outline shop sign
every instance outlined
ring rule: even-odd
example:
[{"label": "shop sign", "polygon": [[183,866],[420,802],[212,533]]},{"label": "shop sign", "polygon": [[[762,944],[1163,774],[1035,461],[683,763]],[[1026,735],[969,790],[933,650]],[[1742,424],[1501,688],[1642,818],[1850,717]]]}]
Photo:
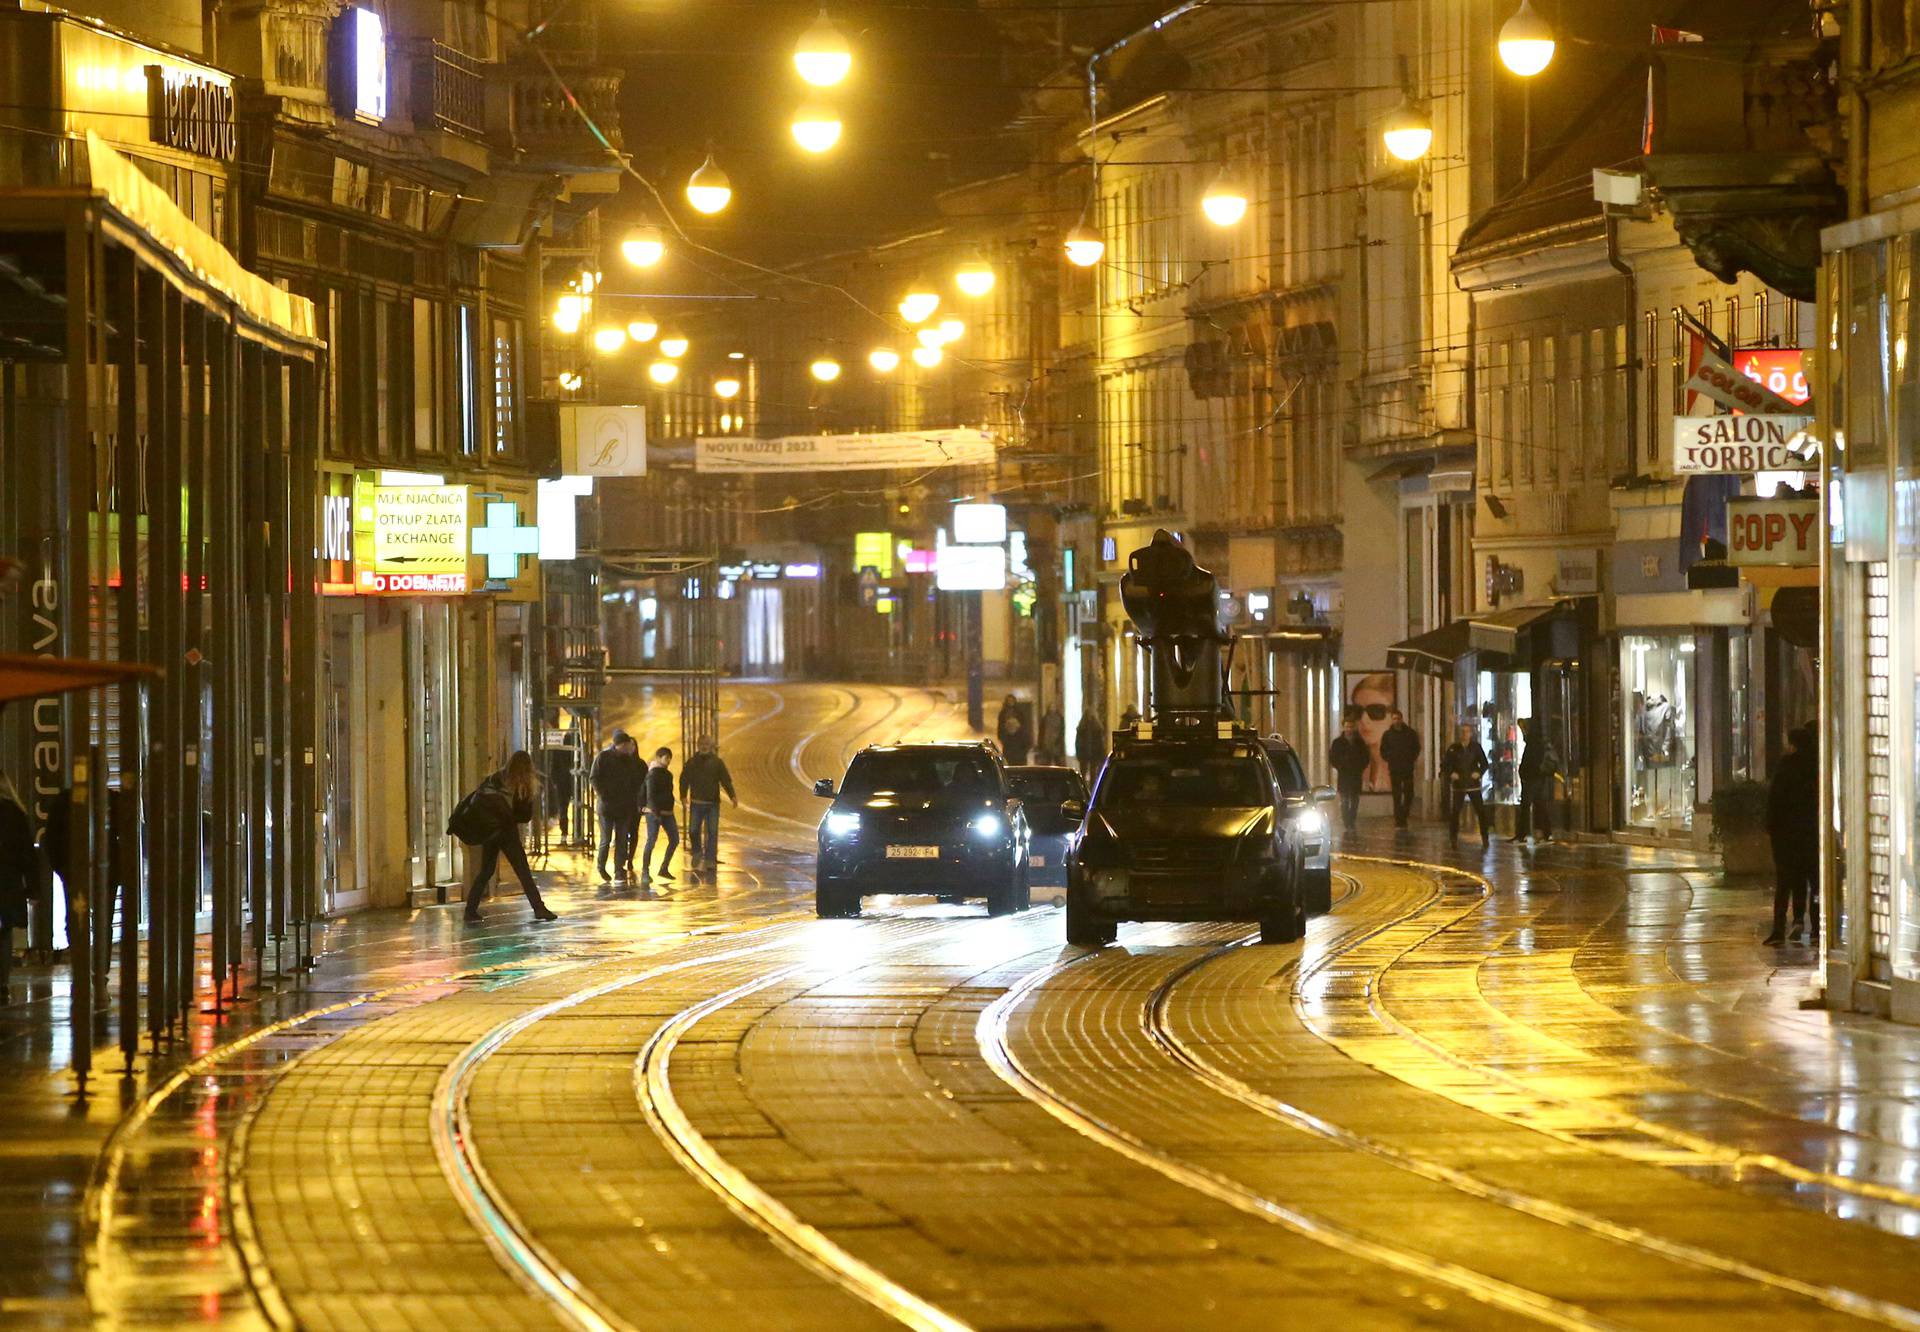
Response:
[{"label": "shop sign", "polygon": [[1737,350],[1733,358],[1735,366],[1746,378],[1759,383],[1788,402],[1797,406],[1806,403],[1811,396],[1805,368],[1805,350],[1800,348],[1756,348]]},{"label": "shop sign", "polygon": [[926,574],[935,573],[937,569],[937,556],[935,550],[925,548],[913,547],[904,556],[905,571],[910,574]]},{"label": "shop sign", "polygon": [[353,573],[354,514],[351,478],[336,472],[322,477],[323,486],[341,485],[340,491],[327,490],[319,496],[318,548],[320,592],[324,595],[351,595],[356,591]]},{"label": "shop sign", "polygon": [[647,470],[646,410],[640,406],[564,404],[560,408],[560,438],[562,471],[580,476],[643,476]]},{"label": "shop sign", "polygon": [[1803,415],[1758,414],[1705,417],[1676,417],[1673,421],[1673,475],[1743,474],[1795,470],[1804,464],[1794,445],[1811,419]]},{"label": "shop sign", "polygon": [[1555,591],[1560,595],[1570,596],[1593,595],[1599,593],[1599,555],[1595,549],[1558,552],[1555,580]]},{"label": "shop sign", "polygon": [[520,523],[518,504],[512,500],[490,499],[485,505],[485,522],[471,532],[471,553],[486,560],[486,575],[489,583],[507,583],[521,576],[521,558],[536,556],[540,545],[540,534],[537,526],[525,526]]},{"label": "shop sign", "polygon": [[953,540],[960,544],[999,544],[1007,540],[1007,518],[1005,506],[993,503],[963,503],[954,505],[952,509]]},{"label": "shop sign", "polygon": [[356,584],[362,593],[422,595],[464,594],[468,589],[468,487],[464,485],[383,486],[362,484],[356,488],[355,531],[357,561]]},{"label": "shop sign", "polygon": [[1751,378],[1711,351],[1703,351],[1697,368],[1683,386],[1685,390],[1702,394],[1733,410],[1752,413],[1791,414],[1797,405],[1759,381]]},{"label": "shop sign", "polygon": [[768,581],[780,579],[783,566],[777,562],[754,562],[749,567],[750,577],[755,580]]},{"label": "shop sign", "polygon": [[568,561],[577,558],[577,499],[593,494],[593,479],[587,476],[564,475],[556,479],[541,479],[536,482],[536,519],[539,532],[537,556],[541,561]]},{"label": "shop sign", "polygon": [[1003,591],[1007,583],[1007,552],[1002,545],[944,545],[937,551],[936,587],[944,591]]},{"label": "shop sign", "polygon": [[889,578],[893,575],[895,550],[892,532],[859,532],[854,537],[854,569],[859,570],[872,569],[878,578]]},{"label": "shop sign", "polygon": [[1811,566],[1818,563],[1819,498],[1772,499],[1740,498],[1727,502],[1728,562],[1737,566]]},{"label": "shop sign", "polygon": [[236,155],[235,99],[231,87],[195,74],[154,64],[146,66],[149,101],[149,133],[155,144],[161,144],[222,161],[231,161]]}]

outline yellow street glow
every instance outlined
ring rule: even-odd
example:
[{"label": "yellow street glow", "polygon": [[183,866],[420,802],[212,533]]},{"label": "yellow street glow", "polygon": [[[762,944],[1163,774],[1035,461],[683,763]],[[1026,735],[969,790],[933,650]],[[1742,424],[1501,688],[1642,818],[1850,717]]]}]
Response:
[{"label": "yellow street glow", "polygon": [[931,368],[939,365],[944,356],[940,346],[917,346],[911,353],[915,363],[925,368]]},{"label": "yellow street glow", "polygon": [[817,381],[829,383],[840,377],[841,365],[831,358],[823,357],[813,361],[810,366],[810,372]]},{"label": "yellow street glow", "polygon": [[562,389],[569,392],[576,390],[581,386],[582,380],[578,373],[571,371],[561,371],[556,380]]},{"label": "yellow street glow", "polygon": [[654,339],[658,332],[658,323],[650,318],[642,316],[630,322],[627,326],[627,336],[637,344],[643,344]]},{"label": "yellow street glow", "polygon": [[728,377],[716,380],[713,385],[715,394],[723,400],[729,400],[735,398],[741,390],[741,382],[737,379]]},{"label": "yellow street glow", "polygon": [[1543,71],[1552,60],[1556,47],[1553,31],[1532,7],[1531,0],[1523,0],[1519,9],[1503,26],[1498,37],[1498,49],[1501,60],[1511,72],[1522,77],[1532,77]]},{"label": "yellow street glow", "polygon": [[657,360],[649,364],[648,373],[649,377],[655,384],[663,386],[670,384],[676,379],[679,369],[678,365],[671,361]]},{"label": "yellow street glow", "polygon": [[1249,200],[1245,188],[1225,170],[1209,185],[1201,201],[1202,212],[1214,225],[1224,227],[1235,225],[1243,219],[1248,209]]},{"label": "yellow street glow", "polygon": [[1070,262],[1080,267],[1089,267],[1098,263],[1104,254],[1104,241],[1096,230],[1083,223],[1074,227],[1066,236],[1064,242],[1065,253]]},{"label": "yellow street glow", "polygon": [[665,358],[676,359],[685,354],[689,347],[689,341],[686,337],[676,334],[670,334],[661,338],[658,344],[658,350]]},{"label": "yellow street glow", "polygon": [[621,253],[628,263],[638,268],[647,268],[658,264],[664,255],[665,247],[664,237],[658,227],[643,226],[631,229],[621,243]]},{"label": "yellow street glow", "polygon": [[901,359],[899,353],[891,348],[882,347],[873,349],[867,358],[871,367],[879,373],[890,373],[897,369]]},{"label": "yellow street glow", "polygon": [[1408,100],[1389,116],[1382,128],[1382,140],[1389,153],[1399,160],[1409,162],[1417,161],[1429,152],[1433,136],[1432,120],[1418,104]]},{"label": "yellow street glow", "polygon": [[965,330],[964,322],[956,317],[949,317],[942,320],[937,327],[944,344],[959,340],[964,334]]},{"label": "yellow street glow", "polygon": [[627,338],[626,330],[616,325],[605,325],[596,329],[593,335],[593,342],[596,352],[605,355],[615,353],[625,345]]},{"label": "yellow street glow", "polygon": [[964,295],[975,298],[984,296],[994,288],[996,278],[993,270],[984,259],[976,255],[961,265],[955,275],[956,285]]},{"label": "yellow street glow", "polygon": [[804,81],[815,86],[828,87],[841,83],[850,71],[852,60],[851,48],[846,38],[831,21],[823,8],[818,17],[797,42],[793,55],[796,70]]},{"label": "yellow street glow", "polygon": [[839,142],[844,124],[836,112],[822,107],[810,105],[797,110],[790,125],[791,134],[798,145],[808,153],[819,154],[827,152]]},{"label": "yellow street glow", "polygon": [[577,294],[570,293],[561,295],[557,300],[552,321],[557,332],[569,335],[577,332],[585,316],[588,304],[586,298]]},{"label": "yellow street glow", "polygon": [[916,338],[922,348],[939,348],[946,340],[938,327],[924,327],[916,331]]},{"label": "yellow street glow", "polygon": [[709,155],[689,179],[685,192],[689,204],[699,212],[709,215],[715,214],[726,208],[732,197],[730,180]]},{"label": "yellow street glow", "polygon": [[925,322],[939,307],[941,297],[936,293],[918,285],[899,303],[898,309],[901,316],[908,324],[915,325]]}]

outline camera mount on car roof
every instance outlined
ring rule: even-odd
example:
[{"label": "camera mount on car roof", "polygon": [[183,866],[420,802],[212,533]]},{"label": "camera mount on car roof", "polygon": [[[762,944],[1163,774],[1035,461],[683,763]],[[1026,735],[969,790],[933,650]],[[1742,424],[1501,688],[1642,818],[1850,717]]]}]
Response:
[{"label": "camera mount on car roof", "polygon": [[1157,734],[1162,738],[1199,739],[1230,738],[1242,730],[1226,702],[1227,676],[1234,636],[1219,623],[1219,583],[1213,572],[1199,567],[1186,547],[1171,533],[1161,528],[1148,545],[1132,552],[1121,582],[1121,599],[1150,658],[1150,723],[1143,738]]}]

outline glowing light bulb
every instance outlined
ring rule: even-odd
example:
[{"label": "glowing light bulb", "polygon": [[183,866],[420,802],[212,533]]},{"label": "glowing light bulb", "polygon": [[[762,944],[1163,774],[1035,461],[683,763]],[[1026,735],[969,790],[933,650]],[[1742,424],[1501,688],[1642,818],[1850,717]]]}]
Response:
[{"label": "glowing light bulb", "polygon": [[1511,72],[1521,77],[1532,77],[1543,71],[1552,60],[1556,47],[1553,31],[1532,7],[1531,0],[1523,0],[1519,9],[1503,26],[1498,36],[1498,49],[1501,60]]},{"label": "glowing light bulb", "polygon": [[1064,242],[1065,253],[1070,262],[1080,267],[1091,267],[1100,261],[1104,253],[1104,241],[1097,231],[1083,223],[1074,227],[1066,236]]},{"label": "glowing light bulb", "polygon": [[796,111],[790,125],[790,131],[797,144],[805,151],[815,154],[825,153],[838,144],[844,126],[839,114],[829,109],[809,104]]},{"label": "glowing light bulb", "polygon": [[898,352],[889,347],[879,347],[870,351],[868,358],[870,366],[876,371],[883,374],[890,373],[897,369],[901,359]]},{"label": "glowing light bulb", "polygon": [[804,32],[794,48],[793,59],[796,70],[804,81],[815,86],[826,87],[836,85],[845,79],[851,68],[852,52],[847,40],[822,8],[814,24]]},{"label": "glowing light bulb", "polygon": [[841,372],[841,365],[830,357],[822,357],[813,361],[809,368],[813,378],[823,383],[829,383],[839,379]]},{"label": "glowing light bulb", "polygon": [[672,361],[656,360],[648,366],[648,376],[656,385],[665,386],[674,382],[679,372],[679,366]]},{"label": "glowing light bulb", "polygon": [[658,227],[643,226],[631,229],[621,243],[621,252],[626,261],[635,267],[647,268],[658,264],[664,255],[665,247],[664,237]]},{"label": "glowing light bulb", "polygon": [[585,316],[588,304],[585,297],[568,292],[557,299],[552,321],[554,328],[562,334],[570,335],[577,332]]},{"label": "glowing light bulb", "polygon": [[626,330],[616,325],[605,325],[596,329],[593,335],[593,344],[597,353],[604,355],[612,354],[618,351],[625,345],[627,338]]},{"label": "glowing light bulb", "polygon": [[938,348],[944,343],[945,339],[937,327],[924,327],[917,330],[915,336],[921,347],[928,348]]},{"label": "glowing light bulb", "polygon": [[1409,99],[1388,117],[1382,128],[1383,143],[1390,154],[1401,161],[1412,162],[1424,157],[1430,148],[1433,137],[1433,127],[1430,118],[1420,106]]},{"label": "glowing light bulb", "polygon": [[677,334],[669,334],[661,337],[658,343],[658,349],[662,356],[671,359],[676,359],[684,355],[689,347],[689,340],[684,336]]},{"label": "glowing light bulb", "polygon": [[899,304],[898,309],[902,318],[910,325],[917,325],[926,321],[939,308],[940,298],[938,294],[917,284]]},{"label": "glowing light bulb", "polygon": [[1202,198],[1201,205],[1203,213],[1212,224],[1223,227],[1235,225],[1243,219],[1248,209],[1249,202],[1247,191],[1224,169],[1208,187]]},{"label": "glowing light bulb", "polygon": [[732,188],[726,173],[717,166],[710,154],[689,179],[685,191],[689,204],[702,214],[716,214],[728,206],[732,196]]},{"label": "glowing light bulb", "polygon": [[556,380],[562,389],[570,392],[579,389],[582,383],[582,378],[578,373],[571,371],[561,371]]},{"label": "glowing light bulb", "polygon": [[924,368],[932,368],[940,364],[944,354],[939,346],[923,346],[914,348],[911,354],[915,363]]},{"label": "glowing light bulb", "polygon": [[736,397],[741,390],[741,382],[737,379],[729,377],[716,380],[713,385],[714,393],[723,400],[730,400]]},{"label": "glowing light bulb", "polygon": [[645,316],[640,316],[627,325],[627,336],[637,344],[643,344],[653,340],[659,331],[657,322]]},{"label": "glowing light bulb", "polygon": [[993,270],[982,257],[975,255],[966,261],[955,271],[955,284],[964,295],[975,298],[985,296],[995,285],[996,277]]},{"label": "glowing light bulb", "polygon": [[958,340],[964,335],[965,327],[964,322],[954,316],[941,320],[937,328],[943,343],[950,343]]}]

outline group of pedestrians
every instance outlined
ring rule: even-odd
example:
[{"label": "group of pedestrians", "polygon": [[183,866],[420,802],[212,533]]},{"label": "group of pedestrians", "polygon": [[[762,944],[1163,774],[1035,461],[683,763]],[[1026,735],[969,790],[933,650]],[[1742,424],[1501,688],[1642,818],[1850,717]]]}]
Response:
[{"label": "group of pedestrians", "polygon": [[[617,728],[591,768],[588,780],[596,798],[600,827],[596,867],[603,882],[673,881],[673,860],[681,842],[671,750],[663,745],[643,764],[634,738]],[[486,778],[456,806],[447,831],[476,848],[476,871],[466,898],[465,918],[470,924],[481,921],[480,903],[503,858],[516,874],[536,920],[558,919],[540,897],[519,828],[533,819],[538,782],[533,761],[525,751],[515,751],[501,769]],[[680,773],[678,798],[688,803],[689,860],[710,869],[718,864],[719,803],[722,795],[739,807],[730,772],[710,743],[703,744]],[[653,870],[654,848],[664,842],[659,870]],[[5,918],[5,884],[0,882],[0,918]],[[639,875],[633,874],[636,848],[641,862]],[[647,834],[640,844],[639,830],[643,820]]]},{"label": "group of pedestrians", "polygon": [[[1493,821],[1482,790],[1490,762],[1473,723],[1463,722],[1440,760],[1440,778],[1446,785],[1449,846],[1458,848],[1461,812],[1471,807],[1484,849],[1490,844]],[[1553,785],[1559,768],[1546,742],[1533,742],[1530,721],[1520,721],[1522,752],[1518,770],[1520,789],[1516,833],[1519,838],[1552,838]],[[1360,709],[1350,707],[1343,716],[1342,730],[1329,747],[1328,762],[1335,775],[1343,828],[1348,833],[1355,831],[1366,776],[1375,756],[1359,730]],[[1379,757],[1388,769],[1395,829],[1408,828],[1414,802],[1417,765],[1423,747],[1419,732],[1408,724],[1400,709],[1388,711],[1389,725],[1378,741]]]},{"label": "group of pedestrians", "polygon": [[[603,882],[650,882],[654,879],[674,880],[673,861],[680,844],[671,748],[660,746],[643,765],[636,740],[623,730],[615,729],[606,748],[597,755],[588,778],[595,795],[600,825],[596,869]],[[717,866],[719,807],[722,794],[737,808],[739,804],[730,773],[711,743],[703,743],[680,773],[678,796],[688,804],[689,857],[696,868]],[[659,871],[652,869],[655,846],[665,839]],[[634,875],[636,847],[641,871]],[[638,834],[643,821],[646,833],[643,844]]]}]

